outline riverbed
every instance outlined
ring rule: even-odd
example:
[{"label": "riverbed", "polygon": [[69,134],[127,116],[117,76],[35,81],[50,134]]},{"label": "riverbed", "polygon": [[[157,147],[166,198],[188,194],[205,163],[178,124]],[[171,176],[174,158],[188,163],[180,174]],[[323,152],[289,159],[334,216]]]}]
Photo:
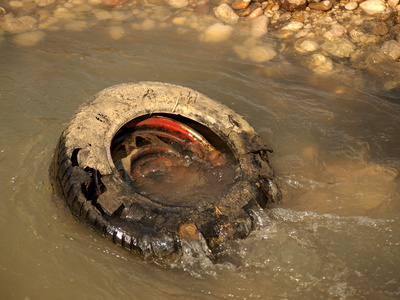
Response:
[{"label": "riverbed", "polygon": [[[275,45],[276,58],[261,62],[244,59],[233,50],[243,46],[243,39],[237,36],[220,43],[210,43],[201,38],[196,30],[184,30],[179,26],[138,27],[133,31],[132,24],[103,21],[81,30],[45,29],[46,37],[29,47],[15,41],[15,35],[5,35],[0,45],[0,98],[2,103],[0,136],[1,208],[0,288],[3,299],[368,299],[397,299],[400,295],[400,178],[400,93],[395,89],[390,89],[373,75],[350,69],[341,72],[318,72],[300,64],[286,52],[279,52],[276,36],[267,34],[263,40]],[[227,246],[225,262],[215,264],[204,257],[185,257],[172,263],[153,261],[114,245],[74,219],[63,203],[53,195],[49,179],[48,170],[58,138],[76,109],[93,94],[114,84],[144,80],[166,82],[189,87],[225,104],[245,118],[274,150],[270,160],[283,193],[283,203],[269,206],[262,218],[262,226],[246,239],[233,242]],[[122,27],[123,36],[117,39],[110,36],[110,26]]]}]

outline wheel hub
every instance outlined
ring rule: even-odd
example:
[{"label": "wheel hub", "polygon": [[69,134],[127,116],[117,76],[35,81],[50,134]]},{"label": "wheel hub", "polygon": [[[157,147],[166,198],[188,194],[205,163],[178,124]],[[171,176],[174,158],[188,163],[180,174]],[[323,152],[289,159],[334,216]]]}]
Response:
[{"label": "wheel hub", "polygon": [[[193,205],[206,196],[205,189],[209,189],[210,184],[220,193],[225,187],[225,175],[232,172],[227,172],[227,157],[208,142],[203,136],[186,124],[163,116],[153,116],[140,120],[133,120],[125,127],[130,129],[115,140],[112,146],[112,155],[117,168],[127,182],[131,184],[137,192],[148,197],[152,200],[166,205],[183,206]],[[233,181],[230,175],[226,182]],[[209,197],[209,201],[213,201],[214,197]],[[219,186],[221,182],[223,187]]]}]

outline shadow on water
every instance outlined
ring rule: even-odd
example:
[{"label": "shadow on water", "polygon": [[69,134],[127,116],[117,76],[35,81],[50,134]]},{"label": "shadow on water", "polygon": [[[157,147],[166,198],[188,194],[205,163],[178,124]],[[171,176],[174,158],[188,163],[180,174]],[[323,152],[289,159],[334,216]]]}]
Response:
[{"label": "shadow on water", "polygon": [[[48,32],[45,40],[31,48],[22,47],[9,40],[1,43],[0,96],[2,104],[0,138],[1,187],[3,208],[0,213],[2,244],[0,248],[0,278],[2,294],[8,299],[123,299],[253,299],[395,299],[399,297],[400,242],[399,229],[400,196],[399,185],[400,157],[400,105],[398,92],[382,90],[369,76],[358,76],[357,72],[318,75],[292,62],[289,56],[263,63],[247,62],[231,54],[235,40],[213,45],[199,42],[197,33],[177,34],[174,28],[132,32],[120,40],[110,40],[102,23],[81,32],[61,31]],[[271,161],[284,192],[284,203],[269,209],[259,218],[261,227],[245,240],[232,242],[227,247],[224,261],[213,265],[206,257],[194,257],[190,254],[172,262],[151,262],[117,247],[74,220],[63,205],[52,198],[47,172],[53,150],[61,131],[79,105],[97,91],[114,84],[141,80],[153,80],[184,85],[199,91],[227,105],[243,116],[274,149]]]}]

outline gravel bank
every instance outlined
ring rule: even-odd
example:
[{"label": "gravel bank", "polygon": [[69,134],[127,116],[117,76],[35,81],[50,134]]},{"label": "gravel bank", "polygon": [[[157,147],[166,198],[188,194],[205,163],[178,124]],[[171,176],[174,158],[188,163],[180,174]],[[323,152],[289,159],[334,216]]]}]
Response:
[{"label": "gravel bank", "polygon": [[399,0],[336,1],[332,0],[278,0],[256,1],[242,0],[238,1],[176,0],[44,0],[0,0],[0,43],[10,41],[22,46],[30,47],[38,45],[46,36],[47,32],[60,30],[81,31],[103,22],[111,40],[123,39],[130,31],[172,27],[182,34],[193,31],[202,42],[218,44],[231,39],[240,41],[232,46],[232,50],[239,58],[260,64],[281,59],[289,55],[299,64],[320,75],[336,73],[354,73],[355,70],[367,73],[379,79],[384,87],[389,90],[400,90],[400,7]]}]

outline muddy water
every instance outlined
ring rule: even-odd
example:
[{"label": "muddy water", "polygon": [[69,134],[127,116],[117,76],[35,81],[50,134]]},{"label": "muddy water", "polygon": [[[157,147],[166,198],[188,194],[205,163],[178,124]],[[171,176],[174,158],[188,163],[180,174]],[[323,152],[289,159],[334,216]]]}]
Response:
[{"label": "muddy water", "polygon": [[[148,170],[147,174],[140,173],[133,184],[139,194],[143,195],[154,201],[170,205],[184,206],[189,205],[193,206],[201,201],[210,203],[226,195],[229,185],[234,181],[234,168],[228,168],[225,166],[218,166],[212,167],[204,163],[198,161],[184,162],[179,161],[174,166],[172,161],[167,161],[167,166],[164,158],[152,161],[150,165],[145,166]],[[210,192],[210,186],[214,187]]]},{"label": "muddy water", "polygon": [[[316,76],[310,71],[292,64],[290,57],[259,64],[242,61],[230,53],[235,40],[213,45],[200,43],[197,36],[186,34],[179,35],[174,28],[134,32],[117,41],[111,40],[105,33],[104,23],[82,32],[50,31],[42,42],[32,47],[20,47],[8,39],[0,44],[0,89],[1,109],[0,146],[1,198],[0,291],[3,299],[398,299],[400,295],[400,193],[399,182],[400,160],[400,94],[380,89],[374,78],[351,76]],[[48,177],[48,167],[58,137],[73,113],[86,98],[100,90],[114,84],[141,80],[155,80],[188,86],[224,103],[242,115],[275,150],[271,160],[283,190],[284,203],[271,208],[259,218],[263,225],[247,239],[228,245],[226,262],[213,265],[205,258],[185,258],[172,264],[150,262],[117,247],[77,222],[57,199],[53,199]]]}]

